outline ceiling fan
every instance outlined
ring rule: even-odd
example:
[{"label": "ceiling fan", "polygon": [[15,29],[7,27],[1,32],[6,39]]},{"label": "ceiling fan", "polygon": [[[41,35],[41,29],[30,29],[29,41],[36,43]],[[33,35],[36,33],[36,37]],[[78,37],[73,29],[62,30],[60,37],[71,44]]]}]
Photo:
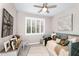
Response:
[{"label": "ceiling fan", "polygon": [[51,8],[56,8],[56,5],[54,5],[48,6],[48,3],[43,3],[43,5],[42,6],[36,5],[33,6],[35,7],[42,8],[37,12],[41,13],[39,12],[45,12],[49,13],[48,9]]}]

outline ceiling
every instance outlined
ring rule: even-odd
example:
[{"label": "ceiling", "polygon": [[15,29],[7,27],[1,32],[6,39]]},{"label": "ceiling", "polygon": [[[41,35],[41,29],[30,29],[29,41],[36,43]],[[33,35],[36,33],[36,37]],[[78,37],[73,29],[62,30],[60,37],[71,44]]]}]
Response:
[{"label": "ceiling", "polygon": [[46,16],[52,16],[62,11],[66,10],[70,8],[70,9],[75,6],[76,6],[76,3],[48,3],[49,7],[51,5],[57,5],[57,7],[56,8],[52,8],[48,9],[50,13],[39,13],[37,12],[41,9],[39,8],[37,8],[32,5],[41,5],[42,7],[42,3],[15,3],[15,6],[17,11],[26,12],[34,14],[41,15],[39,14]]}]

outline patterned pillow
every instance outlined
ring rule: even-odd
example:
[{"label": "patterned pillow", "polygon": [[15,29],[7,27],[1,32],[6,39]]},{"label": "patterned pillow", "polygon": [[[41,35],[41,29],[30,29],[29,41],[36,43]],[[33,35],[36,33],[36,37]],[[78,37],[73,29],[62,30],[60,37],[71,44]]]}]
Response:
[{"label": "patterned pillow", "polygon": [[68,35],[67,34],[57,33],[56,34],[57,38],[64,39],[68,39]]},{"label": "patterned pillow", "polygon": [[59,44],[61,40],[62,39],[56,38],[56,43],[58,43]]},{"label": "patterned pillow", "polygon": [[69,42],[68,40],[64,40],[62,39],[60,43],[60,45],[66,46],[70,43]]}]

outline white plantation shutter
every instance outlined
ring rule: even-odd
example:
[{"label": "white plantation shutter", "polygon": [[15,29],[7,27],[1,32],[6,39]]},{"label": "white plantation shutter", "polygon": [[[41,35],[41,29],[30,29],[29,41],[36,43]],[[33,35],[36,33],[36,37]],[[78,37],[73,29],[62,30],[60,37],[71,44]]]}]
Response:
[{"label": "white plantation shutter", "polygon": [[45,19],[38,18],[26,17],[25,20],[25,34],[40,34],[45,32]]}]

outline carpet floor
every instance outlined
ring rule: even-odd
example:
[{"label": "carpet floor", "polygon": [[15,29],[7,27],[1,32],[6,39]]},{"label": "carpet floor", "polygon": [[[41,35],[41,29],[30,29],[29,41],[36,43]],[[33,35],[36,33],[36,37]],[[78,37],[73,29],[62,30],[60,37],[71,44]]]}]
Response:
[{"label": "carpet floor", "polygon": [[46,47],[40,44],[34,44],[36,45],[32,45],[28,47],[25,47],[23,50],[22,48],[19,54],[19,56],[49,56],[49,53]]},{"label": "carpet floor", "polygon": [[46,47],[42,45],[35,45],[31,46],[31,47],[29,51],[27,56],[49,56],[49,54]]}]

